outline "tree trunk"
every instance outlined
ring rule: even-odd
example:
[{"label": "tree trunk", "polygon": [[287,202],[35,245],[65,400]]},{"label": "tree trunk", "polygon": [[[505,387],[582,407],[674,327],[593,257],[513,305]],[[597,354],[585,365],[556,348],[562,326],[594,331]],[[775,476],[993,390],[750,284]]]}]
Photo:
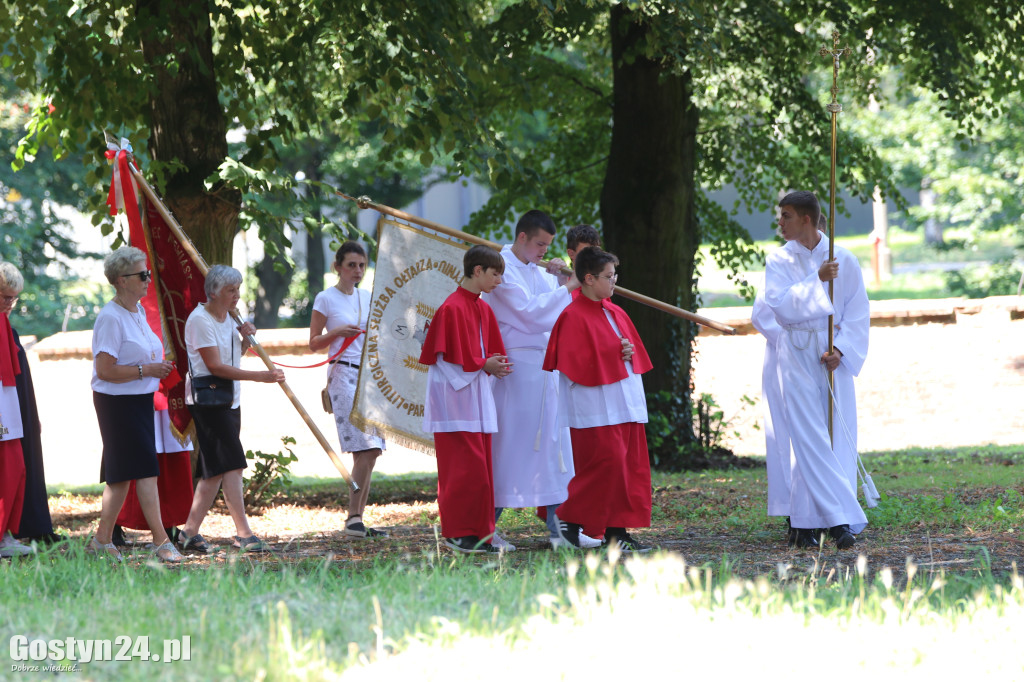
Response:
[{"label": "tree trunk", "polygon": [[[690,310],[694,301],[694,259],[700,241],[696,213],[696,135],[700,114],[691,101],[691,76],[670,74],[660,62],[637,55],[649,31],[639,16],[618,5],[611,10],[611,37],[614,79],[612,144],[601,199],[601,213],[607,248],[621,259],[622,286]],[[696,326],[651,308],[617,298],[632,318],[654,363],[654,370],[643,377],[646,391],[671,391],[689,400],[692,344]],[[690,420],[682,418],[679,425],[690,424]]]},{"label": "tree trunk", "polygon": [[259,329],[277,328],[280,320],[280,308],[288,293],[294,273],[294,268],[284,254],[283,240],[274,239],[278,249],[268,249],[264,257],[253,269],[258,281],[254,311],[253,323]]},{"label": "tree trunk", "polygon": [[[149,143],[149,151],[154,161],[179,163],[181,167],[167,172],[159,188],[169,208],[209,264],[231,264],[232,241],[237,229],[241,198],[240,192],[217,187],[208,192],[203,182],[220,167],[228,152],[226,137],[228,123],[218,97],[210,20],[210,1],[170,2],[163,0],[137,0],[136,11],[141,24],[149,28],[143,31],[142,45],[143,55],[156,80],[156,88],[150,98],[152,128]],[[160,22],[153,22],[150,17],[160,17]]]},{"label": "tree trunk", "polygon": [[[308,229],[307,236],[306,264],[307,274],[307,290],[311,306],[313,297],[325,289],[325,256],[323,242],[323,232],[319,225],[322,215],[321,202],[316,200],[313,204],[312,216],[317,222],[317,227]],[[316,151],[306,169],[306,175],[308,179],[315,181],[323,180],[321,172],[322,155]],[[323,194],[317,185],[310,185],[309,189],[313,197],[319,199]]]},{"label": "tree trunk", "polygon": [[[928,217],[924,224],[924,229],[925,243],[929,245],[944,245],[943,225],[933,217]],[[922,182],[922,187],[919,193],[919,200],[921,208],[927,211],[933,211],[935,203],[935,192],[931,188],[931,178],[925,178]]]}]

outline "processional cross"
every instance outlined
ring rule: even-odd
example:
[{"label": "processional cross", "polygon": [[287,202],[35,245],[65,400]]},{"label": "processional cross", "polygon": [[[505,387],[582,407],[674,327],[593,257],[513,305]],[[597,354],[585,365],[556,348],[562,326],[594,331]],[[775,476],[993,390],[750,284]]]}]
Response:
[{"label": "processional cross", "polygon": [[[834,260],[835,219],[837,151],[837,123],[838,115],[843,109],[838,99],[838,78],[840,58],[852,52],[849,47],[839,47],[840,35],[837,29],[832,32],[833,45],[830,50],[826,44],[818,51],[821,57],[831,57],[833,61],[833,83],[830,91],[832,99],[826,108],[831,114],[831,149],[829,217],[828,221],[829,261]],[[834,372],[828,371],[829,389],[828,428],[831,440],[834,446],[833,400],[834,390]],[[834,315],[830,315],[828,321],[828,354],[834,353]],[[834,300],[834,280],[829,280],[828,289],[830,302]]]}]

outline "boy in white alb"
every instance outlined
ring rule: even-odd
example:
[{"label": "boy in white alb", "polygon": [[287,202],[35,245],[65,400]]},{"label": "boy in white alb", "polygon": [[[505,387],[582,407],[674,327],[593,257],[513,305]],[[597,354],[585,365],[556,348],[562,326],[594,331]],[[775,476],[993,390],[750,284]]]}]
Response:
[{"label": "boy in white alb", "polygon": [[[821,209],[816,196],[808,191],[791,192],[780,201],[779,227],[786,244],[767,257],[764,300],[781,329],[776,345],[779,386],[793,454],[790,488],[790,521],[796,532],[795,545],[814,548],[816,529],[825,529],[839,549],[851,548],[868,522],[856,496],[856,403],[853,380],[863,365],[867,353],[870,310],[858,261],[849,251],[836,246],[834,260],[829,260],[828,238],[817,229]],[[828,370],[834,371],[834,427],[831,441],[828,428]],[[834,351],[830,353],[827,340],[829,315],[834,315]],[[834,281],[834,301],[829,301],[828,282]]]},{"label": "boy in white alb", "polygon": [[[568,428],[558,424],[559,389],[557,375],[541,370],[549,335],[559,315],[572,300],[572,292],[580,286],[576,279],[560,274],[566,263],[554,258],[543,268],[538,266],[555,237],[555,226],[550,217],[542,211],[530,210],[517,223],[514,243],[503,247],[501,255],[505,263],[502,284],[482,297],[494,311],[509,359],[516,371],[493,388],[498,418],[498,431],[493,437],[492,448],[496,521],[505,507],[518,508],[545,507],[549,541],[555,547],[561,546],[555,513],[557,506],[566,500],[569,483],[574,474],[571,440]],[[493,543],[501,548],[508,543],[496,534]]]},{"label": "boy in white alb", "polygon": [[[777,344],[783,332],[771,310],[765,302],[763,289],[757,294],[752,309],[752,324],[765,338],[766,343],[762,370],[763,426],[764,424],[767,485],[767,515],[789,517],[791,512],[791,480],[794,464],[778,373],[778,361]],[[789,541],[792,546],[797,543],[797,531],[789,529]]]}]

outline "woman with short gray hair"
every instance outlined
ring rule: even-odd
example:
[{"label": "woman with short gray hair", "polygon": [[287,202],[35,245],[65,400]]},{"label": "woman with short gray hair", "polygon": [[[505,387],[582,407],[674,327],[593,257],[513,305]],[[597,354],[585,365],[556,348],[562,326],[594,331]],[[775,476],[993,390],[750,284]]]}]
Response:
[{"label": "woman with short gray hair", "polygon": [[160,383],[173,369],[173,363],[165,360],[162,342],[150,327],[140,301],[147,293],[151,276],[145,251],[125,245],[104,258],[104,274],[115,290],[114,298],[105,305],[97,316],[92,339],[94,366],[91,385],[103,446],[102,466],[105,483],[99,525],[86,550],[121,561],[121,554],[112,541],[114,525],[133,481],[142,511],[152,532],[155,556],[163,562],[179,563],[184,559],[168,538],[161,519],[157,481],[159,469],[155,444],[154,395]]},{"label": "woman with short gray hair", "polygon": [[0,262],[0,289],[10,290],[15,300],[24,288],[24,279],[21,273],[16,266],[9,262],[5,261]]},{"label": "woman with short gray hair", "polygon": [[[240,379],[270,383],[284,381],[282,370],[253,371],[240,369],[241,357],[249,347],[248,337],[256,333],[256,328],[250,322],[237,326],[230,316],[240,298],[241,272],[225,265],[214,265],[207,274],[204,286],[208,302],[196,307],[187,320],[184,333],[190,368],[185,387],[186,403],[193,417],[199,448],[198,469],[200,480],[196,487],[189,516],[178,537],[181,550],[205,554],[212,551],[211,545],[198,532],[219,491],[223,490],[224,498],[235,527],[233,547],[247,552],[268,550],[269,546],[252,532],[245,512],[242,474],[247,464],[240,438]],[[231,384],[230,394],[225,404],[203,405],[204,399],[197,399],[196,387],[211,375]]]}]

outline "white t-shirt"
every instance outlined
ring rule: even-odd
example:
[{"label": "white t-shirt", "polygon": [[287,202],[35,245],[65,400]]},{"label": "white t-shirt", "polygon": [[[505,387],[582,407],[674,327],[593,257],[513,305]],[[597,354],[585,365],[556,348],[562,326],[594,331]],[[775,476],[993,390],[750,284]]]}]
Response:
[{"label": "white t-shirt", "polygon": [[[222,323],[207,312],[205,304],[200,304],[191,313],[185,325],[185,340],[191,371],[197,377],[211,375],[198,350],[202,348],[218,348],[222,364],[240,367],[241,351],[241,339],[235,322],[229,314]],[[240,400],[240,381],[234,380],[234,398],[231,408],[238,408]],[[187,376],[185,390],[186,404],[193,404],[191,385],[191,376]]]},{"label": "white t-shirt", "polygon": [[[150,328],[142,306],[137,304],[137,312],[130,312],[114,301],[109,301],[97,316],[92,335],[92,351],[94,358],[101,352],[113,356],[118,366],[135,366],[163,361],[164,352],[161,340]],[[161,381],[155,377],[148,377],[123,383],[114,383],[102,380],[97,376],[94,362],[91,386],[93,391],[110,395],[139,395],[156,392]]]},{"label": "white t-shirt", "polygon": [[[322,313],[326,318],[325,330],[330,330],[345,324],[358,325],[360,329],[365,330],[367,325],[370,307],[371,292],[356,288],[352,294],[344,294],[334,286],[316,294],[312,310]],[[360,363],[365,335],[360,334],[338,359],[358,365]],[[332,339],[328,352],[331,357],[337,352],[346,338],[341,336]]]}]

